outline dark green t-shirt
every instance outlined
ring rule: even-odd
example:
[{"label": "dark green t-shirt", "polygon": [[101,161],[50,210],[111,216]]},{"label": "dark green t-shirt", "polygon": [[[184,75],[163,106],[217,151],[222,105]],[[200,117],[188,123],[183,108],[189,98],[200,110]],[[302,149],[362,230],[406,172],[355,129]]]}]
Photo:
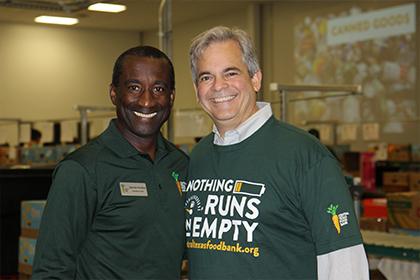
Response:
[{"label": "dark green t-shirt", "polygon": [[250,137],[237,144],[225,146],[213,145],[213,135],[204,138],[196,147],[191,154],[185,205],[187,214],[186,221],[187,245],[191,279],[207,278],[218,279],[317,279],[317,267],[316,256],[328,253],[332,251],[362,243],[349,191],[335,158],[319,143],[306,133],[289,125],[282,123],[271,117],[261,128]]},{"label": "dark green t-shirt", "polygon": [[185,181],[188,162],[188,157],[159,135],[156,158],[153,162],[148,156],[141,154],[123,138],[112,121],[107,130],[99,137],[67,157],[56,168],[43,217],[35,255],[33,279],[179,279],[181,262],[185,246],[184,213],[183,200],[177,187],[175,178]]}]

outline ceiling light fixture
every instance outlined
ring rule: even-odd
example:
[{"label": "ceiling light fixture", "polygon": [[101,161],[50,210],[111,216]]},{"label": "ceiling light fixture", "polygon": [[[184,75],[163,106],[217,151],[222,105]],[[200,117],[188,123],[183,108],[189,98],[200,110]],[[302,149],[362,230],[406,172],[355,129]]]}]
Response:
[{"label": "ceiling light fixture", "polygon": [[34,19],[35,22],[40,23],[54,24],[67,25],[73,25],[78,23],[80,21],[76,18],[64,17],[51,16],[47,16],[43,15],[44,16],[39,16]]},{"label": "ceiling light fixture", "polygon": [[105,12],[118,13],[126,10],[126,6],[124,5],[115,4],[101,3],[95,3],[97,4],[93,4],[88,7],[88,10],[95,11]]}]

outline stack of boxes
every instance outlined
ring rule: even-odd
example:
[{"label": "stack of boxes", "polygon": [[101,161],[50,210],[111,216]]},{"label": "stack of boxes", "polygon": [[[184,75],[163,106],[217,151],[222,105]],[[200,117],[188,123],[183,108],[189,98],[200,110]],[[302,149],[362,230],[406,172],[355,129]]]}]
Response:
[{"label": "stack of boxes", "polygon": [[410,178],[419,178],[420,173],[411,173],[408,175],[415,174],[414,176],[408,176],[409,185],[405,187],[409,189],[407,191],[387,192],[386,195],[387,201],[388,219],[388,223],[391,231],[401,231],[401,229],[408,233],[420,236],[420,185],[418,181],[414,181]]},{"label": "stack of boxes", "polygon": [[[360,220],[360,228],[367,230],[396,232],[416,235],[420,235],[420,145],[405,145],[389,144],[384,147],[381,158],[375,154],[375,160],[382,160],[381,168],[387,167],[384,171],[375,170],[376,175],[372,176],[371,172],[366,168],[366,164],[361,155],[361,170],[362,184],[366,190],[378,194],[384,193],[383,198],[371,198],[362,200],[363,210],[363,214]],[[366,184],[370,179],[374,181],[374,186]],[[363,174],[366,178],[363,181]]]},{"label": "stack of boxes", "polygon": [[362,203],[363,209],[363,215],[359,221],[361,229],[385,232],[388,231],[387,216],[387,202],[385,198],[371,198],[367,199],[364,199]]},{"label": "stack of boxes", "polygon": [[36,241],[38,236],[40,224],[43,212],[46,202],[45,200],[32,200],[28,201],[21,201],[21,235],[19,239],[19,257],[18,270],[20,274],[22,279],[29,278],[32,273],[32,268],[35,251]]},{"label": "stack of boxes", "polygon": [[407,169],[395,172],[383,172],[383,184],[382,188],[386,195],[387,202],[388,224],[390,231],[401,231],[416,235],[420,235],[420,158],[418,146],[414,145],[388,145],[388,160],[410,163]]},{"label": "stack of boxes", "polygon": [[388,144],[387,149],[387,160],[392,161],[410,161],[411,159],[411,145],[405,144]]},{"label": "stack of boxes", "polygon": [[382,188],[385,193],[404,192],[405,192],[409,191],[410,181],[410,172],[384,172],[383,175],[383,184]]}]

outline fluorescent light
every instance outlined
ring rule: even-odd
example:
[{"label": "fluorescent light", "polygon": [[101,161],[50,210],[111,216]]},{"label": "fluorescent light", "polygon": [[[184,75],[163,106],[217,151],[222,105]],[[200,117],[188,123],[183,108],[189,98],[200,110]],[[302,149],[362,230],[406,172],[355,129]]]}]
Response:
[{"label": "fluorescent light", "polygon": [[73,25],[78,23],[80,21],[76,18],[65,17],[47,16],[39,16],[34,19],[37,23],[57,24],[66,25]]},{"label": "fluorescent light", "polygon": [[118,13],[123,11],[126,10],[126,6],[124,5],[115,4],[101,3],[95,3],[97,4],[93,4],[88,7],[88,10],[95,11],[105,12]]}]

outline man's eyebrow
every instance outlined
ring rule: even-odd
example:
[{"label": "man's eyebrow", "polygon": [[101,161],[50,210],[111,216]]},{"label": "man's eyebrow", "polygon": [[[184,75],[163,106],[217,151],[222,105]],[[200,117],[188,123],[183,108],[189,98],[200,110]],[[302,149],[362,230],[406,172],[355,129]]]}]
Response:
[{"label": "man's eyebrow", "polygon": [[[223,68],[223,72],[233,71],[237,71],[241,72],[241,70],[237,67],[231,66],[233,67],[228,67],[224,69]],[[199,73],[198,77],[199,77],[203,75],[211,74],[210,72],[206,71]]]},{"label": "man's eyebrow", "polygon": [[167,82],[164,80],[157,80],[153,83],[156,84],[163,85],[167,86]]},{"label": "man's eyebrow", "polygon": [[208,75],[211,73],[207,71],[205,71],[200,73],[199,74],[198,76],[199,78],[204,75]]},{"label": "man's eyebrow", "polygon": [[229,67],[225,69],[224,70],[223,72],[233,71],[237,71],[241,72],[241,70],[237,67]]},{"label": "man's eyebrow", "polygon": [[133,83],[141,84],[140,83],[140,81],[136,79],[130,79],[128,80],[127,80],[123,83],[126,85]]}]

